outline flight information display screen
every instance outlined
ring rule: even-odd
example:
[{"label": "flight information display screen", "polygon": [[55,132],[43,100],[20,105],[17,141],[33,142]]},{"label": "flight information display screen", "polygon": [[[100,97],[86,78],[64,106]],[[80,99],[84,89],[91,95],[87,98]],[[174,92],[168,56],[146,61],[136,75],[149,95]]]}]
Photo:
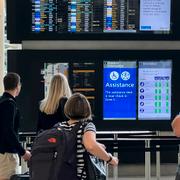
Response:
[{"label": "flight information display screen", "polygon": [[103,1],[95,0],[69,0],[71,1],[64,0],[66,1],[58,0],[32,0],[32,31],[37,33],[40,32],[55,32],[59,33],[68,32],[100,32],[102,31],[103,23]]},{"label": "flight information display screen", "polygon": [[67,78],[68,79],[70,79],[69,82],[71,86],[72,92],[74,93],[78,92],[84,94],[89,101],[91,105],[93,113],[94,113],[95,97],[96,88],[94,80],[95,78],[96,71],[95,67],[95,63],[87,62],[80,63],[78,62],[70,63],[68,62],[64,63],[61,62],[57,63],[44,63],[43,69],[41,69],[41,73],[42,77],[41,83],[43,83],[44,89],[44,96],[46,97],[48,92],[51,80],[53,76],[59,73],[63,73]]},{"label": "flight information display screen", "polygon": [[25,40],[57,40],[76,39],[74,40],[85,39],[91,40],[102,39],[118,40],[125,39],[135,39],[142,40],[146,39],[151,40],[155,39],[164,40],[170,39],[175,40],[180,39],[180,30],[179,19],[180,13],[178,8],[180,4],[179,0],[13,0],[7,0],[7,36],[10,41]]},{"label": "flight information display screen", "polygon": [[131,33],[152,31],[160,33],[170,33],[171,0],[109,0],[72,0],[68,1],[56,0],[32,0],[32,32],[40,33],[41,32],[55,32],[59,33],[66,32],[74,32],[78,33],[91,32],[107,32],[105,33],[114,32],[126,32]]},{"label": "flight information display screen", "polygon": [[104,98],[103,99],[103,116],[104,120],[109,120],[114,119],[112,120],[129,119],[136,119],[136,75],[137,71],[136,66],[136,61],[105,61],[104,64],[104,80],[103,84],[104,88],[103,93]]},{"label": "flight information display screen", "polygon": [[171,117],[171,91],[172,61],[156,61],[150,62],[140,61],[139,64],[139,68],[138,72],[139,76],[138,83],[138,119],[141,120],[145,120],[160,119],[169,120]]}]

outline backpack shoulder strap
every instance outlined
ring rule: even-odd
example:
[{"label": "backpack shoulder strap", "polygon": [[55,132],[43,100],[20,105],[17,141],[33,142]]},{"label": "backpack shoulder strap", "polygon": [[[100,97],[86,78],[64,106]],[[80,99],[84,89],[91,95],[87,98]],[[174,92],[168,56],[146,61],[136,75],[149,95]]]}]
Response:
[{"label": "backpack shoulder strap", "polygon": [[[79,121],[72,129],[71,131],[76,134],[78,130],[79,130],[81,125],[82,125],[82,129],[84,129],[86,125],[90,122],[92,121]],[[58,125],[57,123],[54,127],[56,128],[60,126],[59,122]],[[62,125],[61,127],[63,129],[64,129]]]},{"label": "backpack shoulder strap", "polygon": [[82,125],[82,122],[81,121],[79,122],[72,128],[72,132],[76,134],[78,130],[79,130],[81,125]]},{"label": "backpack shoulder strap", "polygon": [[[78,122],[73,128],[72,126],[71,132],[75,133],[76,134],[80,127],[82,123],[83,122]],[[62,125],[61,127],[61,123],[58,123],[56,124],[52,127],[56,128],[60,127],[62,130],[66,130],[65,129]]]}]

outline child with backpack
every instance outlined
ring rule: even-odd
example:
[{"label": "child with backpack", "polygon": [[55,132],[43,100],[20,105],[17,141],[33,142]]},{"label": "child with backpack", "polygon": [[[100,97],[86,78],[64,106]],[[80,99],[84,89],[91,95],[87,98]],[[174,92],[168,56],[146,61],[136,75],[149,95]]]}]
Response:
[{"label": "child with backpack", "polygon": [[[86,162],[84,160],[84,152],[87,151],[91,154],[101,159],[114,166],[118,166],[118,159],[105,151],[105,146],[101,144],[96,141],[96,130],[95,126],[91,120],[91,108],[89,103],[85,96],[79,93],[74,93],[68,100],[65,105],[64,110],[65,114],[69,120],[69,121],[62,122],[55,126],[53,129],[42,132],[36,139],[32,149],[32,157],[30,163],[30,172],[31,180],[37,180],[41,179],[46,180],[94,180],[90,177],[87,177],[87,174],[85,166]],[[42,161],[42,157],[44,158]]]},{"label": "child with backpack", "polygon": [[114,166],[118,165],[118,159],[110,154],[106,152],[104,145],[101,144],[96,141],[96,130],[95,126],[92,121],[89,122],[88,120],[92,119],[91,116],[91,108],[89,103],[85,96],[79,93],[75,93],[67,102],[64,109],[65,113],[65,114],[70,120],[66,122],[61,123],[61,127],[62,126],[67,129],[71,129],[75,124],[79,123],[79,121],[83,120],[83,122],[79,129],[77,133],[77,176],[81,179],[86,179],[86,174],[85,167],[84,169],[85,164],[83,156],[84,151],[86,150],[91,154],[105,161]]}]

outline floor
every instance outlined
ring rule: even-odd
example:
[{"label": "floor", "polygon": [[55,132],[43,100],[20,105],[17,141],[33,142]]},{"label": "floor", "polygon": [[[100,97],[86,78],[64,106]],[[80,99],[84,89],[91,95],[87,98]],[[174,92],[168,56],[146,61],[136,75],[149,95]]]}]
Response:
[{"label": "floor", "polygon": [[149,179],[145,179],[144,172],[144,167],[143,165],[139,165],[135,164],[137,165],[120,165],[118,168],[118,173],[119,177],[118,178],[114,178],[113,175],[113,169],[111,166],[109,169],[109,178],[107,180],[175,180],[175,177],[177,164],[161,164],[161,175],[160,179],[157,178],[156,175],[156,169],[155,165],[152,165],[151,170],[151,178]]},{"label": "floor", "polygon": [[[113,178],[109,178],[106,180],[147,180],[143,177],[120,177],[117,179]],[[154,177],[153,177],[149,180],[175,180],[175,177],[173,176],[167,176],[165,177],[163,176],[159,179],[158,179]]]}]

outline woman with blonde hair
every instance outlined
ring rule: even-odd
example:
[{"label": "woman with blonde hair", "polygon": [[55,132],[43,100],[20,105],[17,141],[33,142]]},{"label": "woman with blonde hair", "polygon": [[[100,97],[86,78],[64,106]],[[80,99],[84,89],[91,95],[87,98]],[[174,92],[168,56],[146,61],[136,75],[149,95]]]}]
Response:
[{"label": "woman with blonde hair", "polygon": [[68,81],[66,77],[66,76],[61,73],[54,75],[51,80],[49,90],[47,95],[40,103],[39,113],[38,126],[37,128],[38,132],[44,130],[52,128],[56,123],[68,120],[64,114],[64,106],[67,100],[71,95],[71,92]]}]

